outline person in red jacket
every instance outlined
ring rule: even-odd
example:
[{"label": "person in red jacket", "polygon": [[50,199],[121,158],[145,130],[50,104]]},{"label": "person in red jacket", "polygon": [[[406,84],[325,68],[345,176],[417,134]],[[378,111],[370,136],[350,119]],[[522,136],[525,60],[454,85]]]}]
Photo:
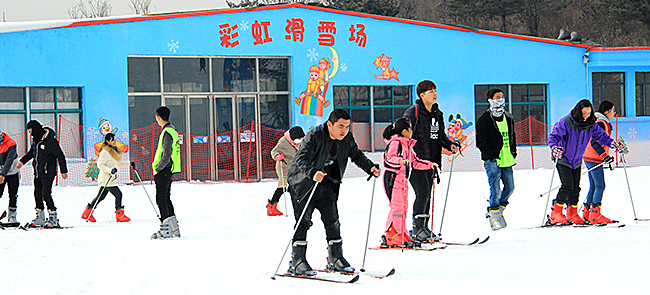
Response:
[{"label": "person in red jacket", "polygon": [[8,210],[8,217],[7,222],[12,223],[17,222],[16,214],[17,206],[17,194],[19,186],[19,171],[16,167],[19,161],[16,150],[16,144],[14,140],[10,138],[7,133],[0,131],[0,199],[2,196],[6,185],[8,188],[9,199]]},{"label": "person in red jacket", "polygon": [[[600,213],[601,203],[605,187],[605,183],[603,169],[603,165],[612,163],[614,158],[609,155],[609,147],[602,145],[592,139],[590,143],[587,147],[583,158],[585,165],[588,169],[592,169],[588,174],[590,186],[583,208],[582,217],[585,221],[591,224],[612,223],[612,220],[604,216]],[[612,126],[608,120],[616,117],[616,112],[614,104],[611,101],[605,100],[600,103],[598,111],[595,113],[596,119],[596,125],[603,129],[607,134],[611,136]]]},{"label": "person in red jacket", "polygon": [[385,169],[384,178],[384,187],[391,207],[386,225],[386,232],[382,239],[382,246],[387,247],[404,246],[409,247],[413,247],[417,245],[409,235],[406,229],[405,222],[408,206],[408,185],[407,181],[411,168],[419,170],[431,170],[438,165],[430,161],[419,159],[413,150],[416,140],[411,138],[413,132],[409,119],[402,117],[393,124],[386,127],[383,134],[387,145],[384,154],[384,165]]}]

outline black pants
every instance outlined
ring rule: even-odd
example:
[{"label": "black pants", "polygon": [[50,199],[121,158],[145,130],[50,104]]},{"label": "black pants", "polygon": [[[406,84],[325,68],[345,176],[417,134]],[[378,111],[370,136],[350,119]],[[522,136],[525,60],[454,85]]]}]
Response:
[{"label": "black pants", "polygon": [[9,175],[5,176],[5,181],[1,184],[0,185],[0,199],[4,193],[4,189],[6,185],[8,186],[9,202],[8,208],[9,207],[16,208],[17,206],[17,194],[19,186],[19,173],[15,173],[17,174]]},{"label": "black pants", "polygon": [[273,204],[278,203],[281,197],[284,192],[284,189],[282,188],[277,188],[274,193],[272,198],[270,199],[270,203]]},{"label": "black pants", "polygon": [[581,168],[571,169],[570,167],[558,164],[556,165],[557,169],[561,182],[561,186],[558,193],[554,203],[558,203],[572,205],[577,205],[579,199],[580,187],[579,187],[581,175]]},{"label": "black pants", "polygon": [[395,181],[397,174],[394,172],[386,170],[384,173],[384,177],[383,182],[384,180],[384,186],[386,194],[389,200],[389,202],[392,201],[392,194]]},{"label": "black pants", "polygon": [[99,203],[104,200],[108,193],[109,192],[113,195],[115,196],[115,207],[116,211],[122,208],[122,194],[120,189],[116,186],[111,186],[113,187],[100,187],[98,195],[96,198],[94,198],[90,204],[90,208],[96,208],[98,203]]},{"label": "black pants", "polygon": [[410,182],[416,195],[413,207],[413,216],[421,214],[428,214],[429,208],[432,200],[431,193],[432,195],[433,180],[433,169],[425,170],[419,170],[411,169]]},{"label": "black pants", "polygon": [[34,178],[34,194],[36,206],[37,210],[38,209],[44,210],[44,200],[48,209],[53,211],[57,210],[55,206],[51,195],[53,182],[54,181],[54,177],[50,178]]},{"label": "black pants", "polygon": [[[294,241],[306,241],[307,232],[313,223],[311,221],[314,208],[319,210],[326,233],[326,237],[327,241],[341,239],[340,232],[340,226],[337,203],[340,185],[328,181],[324,181],[318,185],[301,221],[293,238]],[[297,202],[297,197],[292,194],[292,203],[294,210],[294,215],[297,223],[301,215],[309,198],[308,196],[302,199],[300,203]]]},{"label": "black pants", "polygon": [[175,215],[173,205],[170,198],[170,193],[172,180],[172,176],[171,167],[166,167],[161,171],[154,176],[154,180],[156,187],[156,202],[158,206],[160,212],[161,218],[161,222],[167,218],[171,216]]}]

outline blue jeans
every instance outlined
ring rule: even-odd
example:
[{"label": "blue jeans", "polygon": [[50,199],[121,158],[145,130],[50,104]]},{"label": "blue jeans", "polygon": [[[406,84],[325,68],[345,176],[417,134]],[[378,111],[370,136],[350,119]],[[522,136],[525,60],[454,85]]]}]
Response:
[{"label": "blue jeans", "polygon": [[[497,162],[494,160],[489,160],[484,162],[484,166],[487,174],[490,187],[490,198],[489,200],[491,208],[497,208],[501,204],[506,205],[514,190],[513,170],[512,167],[502,168],[497,166]],[[499,181],[503,181],[503,190],[501,190]]]},{"label": "blue jeans", "polygon": [[[600,204],[602,199],[603,193],[605,188],[604,173],[603,165],[598,166],[600,167],[595,168],[588,173],[590,187],[585,203],[590,205],[593,204]],[[600,164],[584,160],[586,168],[590,169]]]}]

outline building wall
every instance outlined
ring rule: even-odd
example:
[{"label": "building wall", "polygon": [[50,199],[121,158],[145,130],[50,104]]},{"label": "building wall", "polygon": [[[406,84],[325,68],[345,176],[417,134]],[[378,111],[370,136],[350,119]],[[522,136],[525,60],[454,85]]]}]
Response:
[{"label": "building wall", "polygon": [[[438,85],[439,103],[445,114],[461,114],[466,118],[474,118],[474,84],[522,84],[539,83],[548,85],[548,115],[549,125],[558,120],[568,112],[577,100],[587,97],[589,90],[582,57],[587,50],[582,47],[560,45],[478,33],[467,30],[454,30],[422,25],[409,21],[390,21],[385,19],[291,6],[279,9],[258,9],[200,16],[124,22],[0,34],[0,86],[72,86],[83,87],[83,121],[85,126],[96,128],[100,118],[107,119],[120,130],[128,130],[127,55],[276,56],[289,56],[291,60],[291,96],[296,97],[306,90],[310,67],[326,56],[332,63],[326,99],[332,101],[332,85],[415,85],[422,80],[429,79]],[[324,121],[333,108],[333,102],[323,109],[323,117],[301,114],[300,106],[291,100],[292,124],[307,128]],[[318,27],[321,21],[333,21],[337,27],[333,46],[320,45]],[[220,28],[223,24],[236,25],[239,44],[233,47],[222,47]],[[303,19],[304,33],[302,42],[287,39],[287,19]],[[374,75],[381,75],[382,70],[375,65],[375,60],[383,55],[390,57],[389,69],[397,72],[397,78],[379,79]],[[272,41],[254,45],[253,26],[257,22],[270,22],[267,35],[261,27],[263,38],[271,37]],[[366,42],[362,47],[356,40],[350,41],[352,25],[357,29],[359,24],[365,26]],[[150,113],[153,121],[153,110],[143,110],[144,116]],[[332,76],[336,63],[339,69]],[[338,54],[338,64],[333,56]]]}]

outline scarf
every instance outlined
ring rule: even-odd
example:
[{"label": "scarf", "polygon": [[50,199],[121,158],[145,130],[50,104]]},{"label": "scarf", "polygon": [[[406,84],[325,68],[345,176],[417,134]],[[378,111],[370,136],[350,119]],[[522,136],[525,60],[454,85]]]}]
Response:
[{"label": "scarf", "polygon": [[121,151],[115,146],[111,146],[105,143],[102,144],[102,149],[108,151],[112,158],[118,162],[121,161],[122,155]]},{"label": "scarf", "polygon": [[499,117],[503,115],[505,111],[505,98],[502,98],[498,99],[488,99],[490,106],[489,110],[492,116],[497,117]]}]

